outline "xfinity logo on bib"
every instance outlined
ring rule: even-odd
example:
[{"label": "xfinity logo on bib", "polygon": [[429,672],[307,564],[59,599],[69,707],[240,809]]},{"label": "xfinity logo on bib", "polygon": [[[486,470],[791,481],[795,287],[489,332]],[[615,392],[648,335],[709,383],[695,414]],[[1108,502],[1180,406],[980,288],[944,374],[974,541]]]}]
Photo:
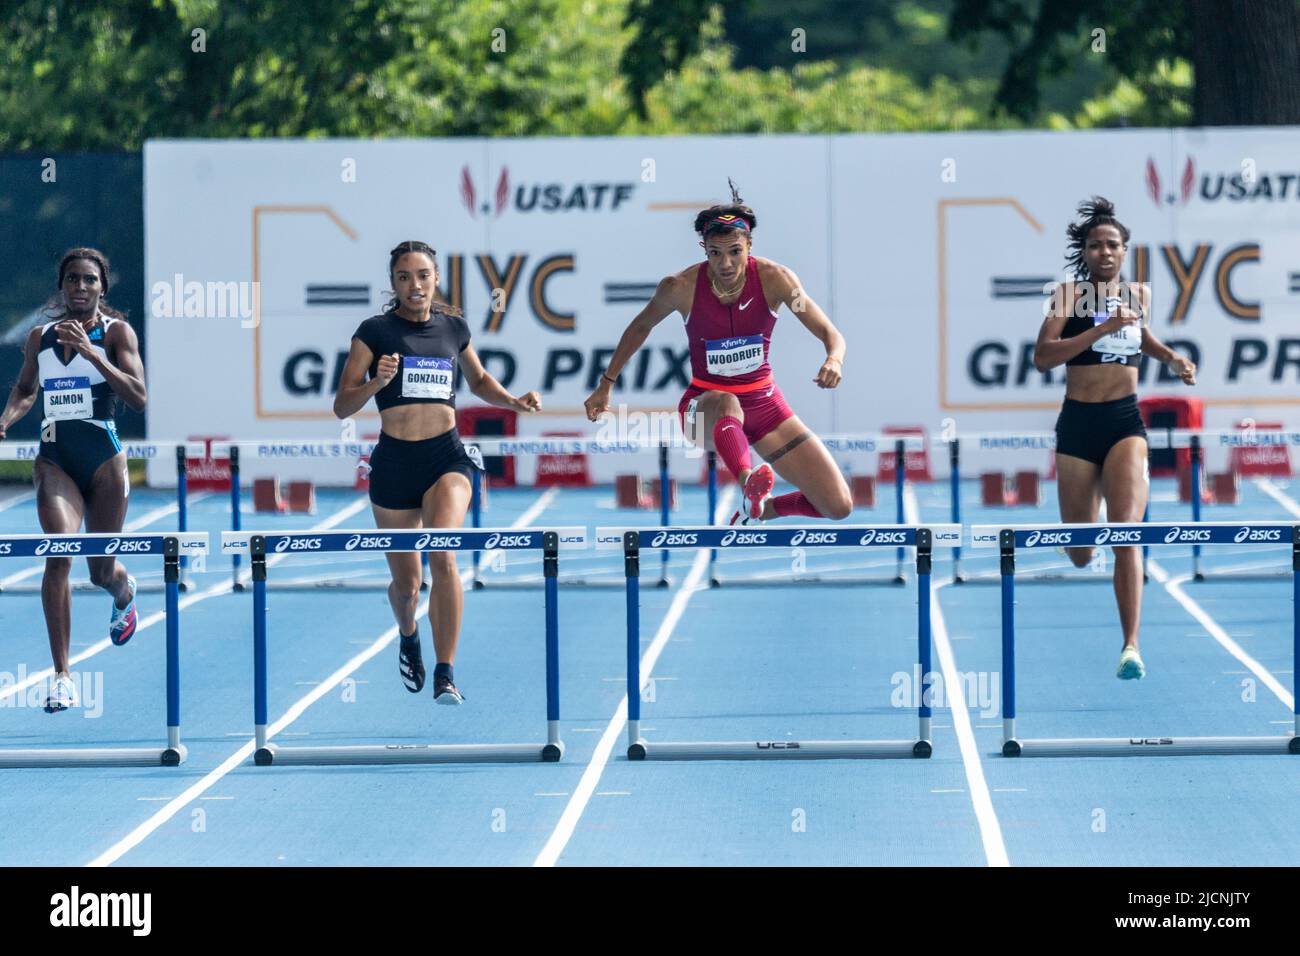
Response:
[{"label": "xfinity logo on bib", "polygon": [[905,531],[877,531],[873,529],[863,534],[859,541],[859,545],[884,544],[906,544],[908,539]]},{"label": "xfinity logo on bib", "polygon": [[650,547],[654,548],[666,545],[672,546],[693,545],[698,544],[698,533],[670,533],[661,531],[656,534],[651,542]]},{"label": "xfinity logo on bib", "polygon": [[1141,543],[1141,532],[1137,530],[1129,530],[1104,528],[1098,533],[1093,544],[1101,545],[1108,542],[1112,544],[1135,543]]},{"label": "xfinity logo on bib", "polygon": [[1243,526],[1234,536],[1234,543],[1240,543],[1245,541],[1254,542],[1280,542],[1282,538],[1282,529],[1253,529]]},{"label": "xfinity logo on bib", "polygon": [[837,532],[808,532],[802,529],[793,535],[790,542],[791,546],[797,546],[806,543],[810,545],[825,544],[833,544],[837,542]]},{"label": "xfinity logo on bib", "polygon": [[1207,542],[1211,540],[1211,533],[1209,529],[1183,529],[1175,525],[1164,537],[1164,543],[1187,542]]},{"label": "xfinity logo on bib", "polygon": [[79,554],[81,550],[81,541],[53,541],[49,539],[43,539],[33,553],[38,556],[48,553],[52,555],[63,554]]},{"label": "xfinity logo on bib", "polygon": [[1026,537],[1024,547],[1033,547],[1040,544],[1047,546],[1054,545],[1069,545],[1072,541],[1072,532],[1068,531],[1054,532],[1047,532],[1033,531]]},{"label": "xfinity logo on bib", "polygon": [[345,550],[352,551],[358,548],[364,549],[385,549],[391,547],[393,539],[389,536],[375,536],[371,535],[365,536],[356,533],[345,544]]}]

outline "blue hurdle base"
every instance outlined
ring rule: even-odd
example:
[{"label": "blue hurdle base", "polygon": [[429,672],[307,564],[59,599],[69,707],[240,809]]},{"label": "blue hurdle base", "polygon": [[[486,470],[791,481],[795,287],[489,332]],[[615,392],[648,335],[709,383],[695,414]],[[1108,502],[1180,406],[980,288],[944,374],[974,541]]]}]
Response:
[{"label": "blue hurdle base", "polygon": [[326,746],[312,747],[297,746],[289,747],[268,744],[254,752],[255,765],[314,766],[465,763],[557,762],[563,757],[564,743],[558,740],[544,744],[496,744],[462,745],[407,744]]},{"label": "blue hurdle base", "polygon": [[184,762],[188,751],[182,744],[175,747],[157,748],[100,748],[14,749],[0,750],[0,768],[27,768],[128,767],[177,766]]},{"label": "blue hurdle base", "polygon": [[1300,736],[1263,737],[1175,737],[1048,739],[1004,740],[1002,754],[1006,757],[1118,756],[1250,755],[1255,754],[1300,754]]},{"label": "blue hurdle base", "polygon": [[929,758],[933,752],[930,740],[874,741],[870,740],[848,741],[739,741],[717,742],[648,742],[640,737],[628,747],[628,760],[735,760],[758,759],[822,759]]}]

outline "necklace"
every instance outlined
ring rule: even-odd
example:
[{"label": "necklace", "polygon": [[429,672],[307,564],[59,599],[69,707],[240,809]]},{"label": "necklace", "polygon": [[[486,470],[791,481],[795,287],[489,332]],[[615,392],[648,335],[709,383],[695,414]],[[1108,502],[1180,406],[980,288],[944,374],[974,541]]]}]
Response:
[{"label": "necklace", "polygon": [[709,277],[710,284],[713,292],[720,300],[734,297],[739,294],[744,285],[746,273],[742,272],[734,289],[728,290],[720,289],[711,271]]}]

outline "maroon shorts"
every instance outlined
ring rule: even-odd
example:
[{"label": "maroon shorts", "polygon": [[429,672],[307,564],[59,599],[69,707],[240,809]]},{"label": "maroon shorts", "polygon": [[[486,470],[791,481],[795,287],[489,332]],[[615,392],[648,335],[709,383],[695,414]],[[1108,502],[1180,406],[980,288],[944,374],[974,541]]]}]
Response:
[{"label": "maroon shorts", "polygon": [[[770,388],[735,394],[740,403],[743,415],[743,432],[752,446],[794,414],[786,402],[778,386],[773,380]],[[690,438],[694,426],[695,412],[694,402],[705,390],[693,385],[688,387],[679,403],[678,409],[684,433]]]}]

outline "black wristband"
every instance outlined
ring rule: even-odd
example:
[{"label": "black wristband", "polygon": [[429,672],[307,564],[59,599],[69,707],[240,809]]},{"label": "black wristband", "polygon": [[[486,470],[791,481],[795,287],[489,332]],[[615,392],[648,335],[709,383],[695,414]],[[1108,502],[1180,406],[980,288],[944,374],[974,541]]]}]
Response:
[{"label": "black wristband", "polygon": [[601,374],[601,378],[613,385],[617,384],[616,380],[609,378],[603,371]]}]

